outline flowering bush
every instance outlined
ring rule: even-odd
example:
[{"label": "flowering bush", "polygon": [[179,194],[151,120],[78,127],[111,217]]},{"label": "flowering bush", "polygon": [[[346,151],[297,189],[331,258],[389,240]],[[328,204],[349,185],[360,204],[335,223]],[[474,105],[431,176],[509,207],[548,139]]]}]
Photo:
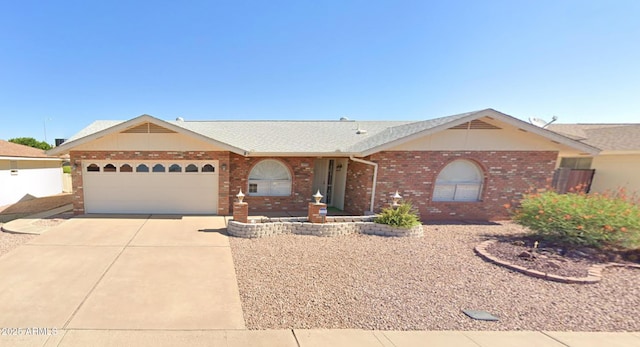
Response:
[{"label": "flowering bush", "polygon": [[405,202],[396,207],[384,208],[374,221],[375,223],[386,224],[395,227],[408,229],[421,224],[420,218],[410,202]]},{"label": "flowering bush", "polygon": [[640,247],[640,210],[637,198],[627,196],[624,190],[620,189],[614,194],[585,194],[584,192],[561,194],[552,191],[534,192],[525,194],[513,212],[513,218],[518,224],[528,227],[539,237],[546,240],[576,246],[608,247],[632,249]]}]

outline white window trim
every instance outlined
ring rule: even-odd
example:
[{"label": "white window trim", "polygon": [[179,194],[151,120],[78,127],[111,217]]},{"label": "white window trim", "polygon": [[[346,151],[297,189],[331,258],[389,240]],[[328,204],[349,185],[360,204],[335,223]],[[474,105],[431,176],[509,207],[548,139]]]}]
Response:
[{"label": "white window trim", "polygon": [[[466,159],[456,159],[443,167],[436,177],[433,192],[432,201],[437,202],[478,202],[482,201],[482,195],[484,183],[484,177],[482,169],[477,164],[470,160]],[[465,161],[475,166],[475,167],[480,175],[480,182],[472,181],[442,181],[438,182],[438,179],[442,172],[450,165],[458,161]],[[467,188],[474,188],[476,194],[468,196],[464,195],[458,197],[458,192],[462,191],[466,185]],[[438,191],[443,189],[453,190],[445,197],[441,197]]]},{"label": "white window trim", "polygon": [[[253,196],[275,196],[273,197],[282,196],[290,196],[292,193],[292,182],[293,182],[291,173],[286,165],[281,161],[273,159],[264,159],[253,166],[249,174],[247,189],[248,195]],[[277,163],[284,169],[285,169],[289,179],[252,179],[250,178],[253,171],[261,164],[268,161]],[[286,186],[286,192],[283,188],[283,193],[278,193],[276,187],[277,185]],[[251,193],[250,185],[257,184],[258,192]],[[275,187],[276,192],[273,191]]]}]

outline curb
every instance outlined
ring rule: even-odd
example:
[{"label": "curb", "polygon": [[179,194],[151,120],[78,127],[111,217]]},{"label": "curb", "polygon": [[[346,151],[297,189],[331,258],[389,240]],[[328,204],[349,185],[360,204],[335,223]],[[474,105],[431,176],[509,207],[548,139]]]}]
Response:
[{"label": "curb", "polygon": [[608,267],[623,267],[640,269],[640,264],[628,264],[614,263],[596,264],[588,267],[588,277],[569,277],[546,273],[510,263],[510,262],[500,259],[494,256],[487,251],[487,247],[498,240],[487,240],[475,247],[474,250],[480,257],[487,261],[527,275],[533,277],[568,284],[591,284],[599,282],[602,280],[602,271]]},{"label": "curb", "polygon": [[45,218],[73,210],[73,204],[68,204],[63,206],[50,210],[31,215],[5,223],[0,229],[4,232],[18,234],[33,234],[38,235],[48,230],[51,227],[36,225],[33,224],[41,219]]}]

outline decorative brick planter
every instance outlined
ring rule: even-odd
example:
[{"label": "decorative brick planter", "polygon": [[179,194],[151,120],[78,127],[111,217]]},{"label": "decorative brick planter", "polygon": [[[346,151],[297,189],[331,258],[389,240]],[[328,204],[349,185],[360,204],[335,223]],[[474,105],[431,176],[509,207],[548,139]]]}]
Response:
[{"label": "decorative brick planter", "polygon": [[254,223],[244,223],[232,220],[228,224],[227,230],[230,235],[238,237],[249,238],[255,238],[280,234],[293,234],[323,236],[338,236],[359,233],[372,235],[398,237],[419,237],[423,236],[423,230],[421,225],[408,229],[396,228],[385,225],[372,222],[374,216],[366,216],[364,217],[327,217],[327,221],[323,224],[309,223],[306,218],[278,218],[261,220]]}]

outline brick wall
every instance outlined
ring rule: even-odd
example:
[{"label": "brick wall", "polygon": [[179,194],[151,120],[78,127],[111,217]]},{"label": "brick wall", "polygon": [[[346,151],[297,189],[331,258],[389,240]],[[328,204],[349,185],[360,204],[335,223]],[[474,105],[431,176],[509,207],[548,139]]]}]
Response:
[{"label": "brick wall", "polygon": [[[544,187],[552,176],[558,152],[546,151],[535,152],[513,151],[406,151],[402,152],[381,152],[366,158],[379,164],[374,210],[378,211],[391,202],[391,196],[397,189],[405,199],[410,200],[419,210],[424,221],[438,219],[496,220],[508,217],[503,205],[517,198],[530,187]],[[219,198],[218,215],[230,215],[236,194],[242,189],[251,212],[288,211],[305,211],[312,195],[314,158],[306,157],[278,158],[290,171],[292,176],[292,192],[290,196],[276,197],[249,196],[248,191],[248,178],[250,170],[260,161],[268,158],[245,157],[227,152],[190,151],[186,152],[164,151],[71,151],[71,163],[79,167],[72,171],[74,206],[74,213],[84,214],[82,171],[82,160],[218,160],[220,167],[226,164],[227,170],[219,170]],[[485,179],[480,202],[431,202],[435,179],[442,168],[455,159],[466,159],[474,161],[482,168]],[[352,161],[348,164],[345,194],[345,211],[359,216],[369,209],[372,189],[373,166]]]},{"label": "brick wall", "polygon": [[[366,158],[379,164],[375,203],[376,212],[391,202],[391,196],[397,189],[405,200],[410,200],[417,207],[424,221],[437,219],[444,220],[493,220],[506,219],[508,215],[503,205],[517,198],[530,187],[543,187],[547,185],[552,176],[558,152],[546,151],[534,152],[512,151],[490,151],[486,152],[472,151],[407,151],[405,152],[380,152]],[[466,159],[474,161],[482,169],[485,179],[480,202],[432,202],[432,194],[437,174],[449,163],[456,159]],[[349,167],[349,180],[347,184],[347,199],[349,206],[356,207],[355,213],[364,206],[368,206],[371,195],[366,183],[371,182],[372,170],[368,165],[350,162]]]},{"label": "brick wall", "polygon": [[358,162],[350,161],[347,168],[347,174],[345,192],[344,211],[354,215],[362,215],[364,212],[369,210],[371,197],[373,172],[374,172],[373,166]]},{"label": "brick wall", "polygon": [[219,187],[218,186],[219,196],[218,209],[217,213],[221,215],[229,215],[231,210],[229,194],[229,169],[225,170],[221,169],[223,165],[229,168],[229,152],[207,151],[70,151],[70,161],[72,165],[73,200],[74,210],[74,214],[84,214],[84,197],[82,173],[82,165],[83,161],[100,160],[155,160],[163,161],[180,160],[218,160]]},{"label": "brick wall", "polygon": [[[232,174],[230,184],[229,204],[232,204],[236,194],[242,189],[243,193],[246,194],[244,201],[248,203],[251,212],[290,211],[306,211],[308,202],[312,200],[311,196],[313,195],[312,188],[313,180],[314,158],[301,157],[271,158],[245,157],[232,153],[230,155],[230,166]],[[292,177],[292,192],[290,196],[251,196],[248,192],[248,179],[251,169],[260,161],[266,159],[277,159],[289,169]]]}]

